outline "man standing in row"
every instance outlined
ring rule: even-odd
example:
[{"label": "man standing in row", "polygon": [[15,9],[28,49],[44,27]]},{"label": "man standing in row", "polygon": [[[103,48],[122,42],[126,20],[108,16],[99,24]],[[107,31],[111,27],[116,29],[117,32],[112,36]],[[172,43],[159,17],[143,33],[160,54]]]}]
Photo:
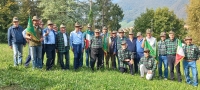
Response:
[{"label": "man standing in row", "polygon": [[[69,60],[69,51],[70,47],[69,42],[69,37],[67,33],[66,32],[66,28],[62,23],[60,26],[60,32],[58,32],[58,34],[56,36],[56,51],[58,54],[58,58],[61,68],[65,70],[65,69],[69,69],[69,63],[70,65]],[[63,54],[65,57],[66,63],[64,66],[63,58]]]},{"label": "man standing in row", "polygon": [[174,73],[174,67],[176,68],[177,76],[178,78],[178,82],[181,82],[182,81],[181,77],[180,64],[180,63],[175,66],[173,65],[175,65],[175,60],[177,47],[178,45],[178,41],[175,37],[175,33],[172,31],[170,31],[169,34],[169,39],[167,39],[165,40],[167,51],[167,55],[168,63],[170,70],[170,76],[171,80],[175,80]]},{"label": "man standing in row", "polygon": [[127,38],[124,36],[124,31],[120,29],[119,32],[118,30],[119,36],[117,38],[117,53],[118,65],[118,69],[120,69],[120,61],[118,57],[118,50],[122,49],[121,48],[121,45],[122,41],[126,41]]},{"label": "man standing in row", "polygon": [[77,23],[75,23],[75,30],[70,33],[70,45],[72,50],[74,54],[74,69],[77,70],[79,68],[81,55],[83,53],[84,45],[84,41],[83,37],[82,32],[81,33],[79,29],[80,25]]},{"label": "man standing in row", "polygon": [[104,26],[102,32],[102,36],[101,34],[103,42],[103,47],[104,55],[102,59],[102,64],[104,67],[104,58],[106,62],[106,68],[109,68],[109,56],[110,58],[109,53],[109,47],[108,46],[109,42],[108,44],[109,38],[109,34],[107,30],[107,27]]},{"label": "man standing in row", "polygon": [[159,55],[158,53],[159,57],[158,69],[159,73],[159,78],[162,79],[162,62],[164,65],[164,79],[167,80],[168,76],[168,66],[167,53],[166,48],[167,50],[165,42],[166,37],[165,32],[161,32],[160,36],[161,38],[161,39],[158,43],[158,51]]},{"label": "man standing in row", "polygon": [[[199,58],[200,53],[198,47],[196,45],[192,44],[192,38],[187,36],[185,39],[186,44],[187,45],[183,46],[183,50],[185,55],[185,57],[183,61],[184,73],[185,73],[186,83],[191,84],[196,87],[198,86],[198,73],[197,69],[196,62]],[[191,81],[190,79],[189,70],[191,67],[193,80]]]},{"label": "man standing in row", "polygon": [[22,33],[24,29],[19,25],[19,21],[17,17],[14,17],[13,20],[13,26],[11,26],[8,30],[7,36],[8,40],[8,44],[11,49],[13,49],[14,55],[13,54],[14,60],[14,66],[18,66],[18,65],[22,64],[22,56],[23,44],[25,47],[26,41],[23,36]]},{"label": "man standing in row", "polygon": [[[33,22],[34,31],[36,34],[36,36],[34,36],[40,40],[35,40],[33,36],[27,31],[26,34],[26,38],[29,39],[29,44],[30,48],[31,58],[33,66],[33,68],[42,68],[42,40],[43,42],[42,30],[39,26],[39,18],[36,16],[34,16],[32,20]],[[28,27],[26,28],[27,30],[32,28],[30,26],[29,24]],[[30,25],[31,23],[29,22]]]},{"label": "man standing in row", "polygon": [[110,54],[109,52],[110,55],[112,64],[111,63],[112,69],[116,69],[116,60],[117,46],[117,34],[116,36],[117,32],[118,31],[114,31],[113,30],[112,35],[109,40],[110,44],[109,45],[109,50]]},{"label": "man standing in row", "polygon": [[47,28],[44,29],[43,32],[44,41],[46,54],[47,58],[46,66],[46,70],[50,70],[52,67],[52,63],[55,59],[55,43],[56,35],[54,30],[53,29],[53,21],[52,23],[49,19],[47,22],[48,25]]},{"label": "man standing in row", "polygon": [[90,42],[93,36],[94,36],[94,32],[91,30],[91,26],[89,23],[87,27],[88,27],[88,31],[87,29],[84,33],[85,45],[86,62],[86,66],[89,67],[90,63],[89,65],[90,53],[90,48],[91,50],[90,45],[91,42]]}]

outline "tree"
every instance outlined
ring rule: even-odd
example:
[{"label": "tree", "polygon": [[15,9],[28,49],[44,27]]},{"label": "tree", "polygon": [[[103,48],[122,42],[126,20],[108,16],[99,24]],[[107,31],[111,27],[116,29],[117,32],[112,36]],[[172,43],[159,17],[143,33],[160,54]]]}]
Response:
[{"label": "tree", "polygon": [[193,41],[195,44],[200,45],[200,40],[199,42],[200,34],[199,36],[200,26],[200,16],[199,18],[200,14],[200,1],[198,0],[190,0],[190,2],[187,6],[187,25],[189,26],[188,35],[192,37]]},{"label": "tree", "polygon": [[144,33],[145,33],[146,29],[152,29],[153,33],[154,31],[153,35],[158,38],[159,38],[160,33],[163,32],[170,32],[168,31],[173,30],[176,34],[178,38],[182,39],[186,33],[183,26],[184,26],[184,21],[178,18],[177,17],[174,13],[173,11],[168,11],[170,10],[166,7],[162,8],[159,8],[155,10],[151,9],[147,9],[146,12],[141,14],[141,16],[136,19],[134,23],[135,25],[135,29],[136,31],[140,31]]}]

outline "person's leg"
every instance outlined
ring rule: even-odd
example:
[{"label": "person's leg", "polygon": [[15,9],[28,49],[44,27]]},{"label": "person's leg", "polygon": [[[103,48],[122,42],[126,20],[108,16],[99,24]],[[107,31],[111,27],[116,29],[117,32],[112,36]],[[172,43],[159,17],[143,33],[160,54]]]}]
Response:
[{"label": "person's leg", "polygon": [[[65,69],[63,59],[63,54],[65,53],[61,52],[58,52],[58,56],[60,65],[62,69]],[[66,58],[65,57],[65,59],[66,59]]]},{"label": "person's leg", "polygon": [[37,56],[37,64],[38,68],[42,68],[42,46],[37,46],[37,54],[36,52]]},{"label": "person's leg", "polygon": [[94,70],[94,66],[96,61],[96,57],[95,53],[91,53],[95,51],[92,51],[95,49],[91,49],[90,58],[90,65],[92,70]]},{"label": "person's leg", "polygon": [[193,77],[192,75],[193,78],[193,86],[198,86],[198,73],[196,65],[196,61],[192,61],[191,63],[190,61],[190,65],[192,72]]},{"label": "person's leg", "polygon": [[125,73],[125,68],[121,67],[120,66],[120,71],[121,73]]},{"label": "person's leg", "polygon": [[14,62],[14,66],[17,66],[18,64],[18,49],[17,44],[13,43],[12,42],[13,55],[14,60],[13,58]]},{"label": "person's leg", "polygon": [[78,49],[78,45],[73,44],[73,48],[74,58],[74,68],[75,70],[78,69],[79,61],[79,55],[78,51],[79,53]]},{"label": "person's leg", "polygon": [[55,60],[56,56],[55,47],[52,45],[53,46],[51,47],[55,49],[51,49],[53,50],[51,51],[52,55],[52,59],[51,66],[53,67],[55,64]]},{"label": "person's leg", "polygon": [[164,78],[167,79],[168,77],[168,63],[167,56],[163,56],[164,68]]},{"label": "person's leg", "polygon": [[163,57],[161,56],[159,56],[159,61],[158,65],[159,77],[162,77],[162,67]]},{"label": "person's leg", "polygon": [[86,66],[89,67],[89,59],[90,53],[89,52],[89,48],[87,49],[85,49],[86,61]]},{"label": "person's leg", "polygon": [[68,69],[70,69],[70,65],[69,67],[70,63],[69,54],[69,50],[66,50],[65,54],[66,66],[65,68]]},{"label": "person's leg", "polygon": [[98,62],[97,63],[97,69],[100,69],[102,66],[103,68],[102,63],[103,58],[102,60],[103,53],[102,49],[97,50],[99,51],[97,55]]},{"label": "person's leg", "polygon": [[140,66],[140,71],[141,77],[144,77],[144,75],[147,71],[146,67],[142,64]]},{"label": "person's leg", "polygon": [[183,60],[183,65],[184,71],[186,82],[186,83],[191,84],[191,82],[189,74],[190,74],[189,70],[189,66],[187,61]]},{"label": "person's leg", "polygon": [[45,44],[42,44],[42,65],[44,65],[44,61],[43,63],[44,59],[44,55],[46,51],[45,50]]},{"label": "person's leg", "polygon": [[109,53],[108,51],[106,55],[105,54],[106,64],[106,68],[109,68],[109,56],[110,58]]},{"label": "person's leg", "polygon": [[32,64],[33,68],[36,68],[37,67],[37,63],[36,58],[37,60],[36,53],[36,47],[35,46],[31,46],[30,49],[31,54]]},{"label": "person's leg", "polygon": [[23,52],[23,44],[18,44],[18,65],[21,65],[22,64]]},{"label": "person's leg", "polygon": [[131,64],[129,63],[130,74],[133,75],[134,73],[133,64]]},{"label": "person's leg", "polygon": [[112,65],[111,65],[113,69],[116,69],[116,60],[115,55],[111,54],[110,53],[111,59]]},{"label": "person's leg", "polygon": [[[175,66],[176,68],[177,75],[178,79],[178,82],[182,82],[181,74],[180,67],[180,63],[179,63]],[[174,65],[175,63],[175,55],[174,57]]]},{"label": "person's leg", "polygon": [[118,52],[116,55],[116,56],[118,64],[118,68],[120,71],[120,61],[118,56]]},{"label": "person's leg", "polygon": [[25,66],[28,66],[31,60],[30,46],[29,48],[28,55],[25,62]]},{"label": "person's leg", "polygon": [[169,56],[167,56],[169,68],[170,68],[170,79],[172,80],[176,79],[174,77],[174,61],[172,57],[171,56],[170,54]]},{"label": "person's leg", "polygon": [[52,50],[52,46],[50,45],[45,45],[45,50],[47,59],[46,64],[46,70],[50,70],[52,66],[51,67],[51,63],[53,59]]}]

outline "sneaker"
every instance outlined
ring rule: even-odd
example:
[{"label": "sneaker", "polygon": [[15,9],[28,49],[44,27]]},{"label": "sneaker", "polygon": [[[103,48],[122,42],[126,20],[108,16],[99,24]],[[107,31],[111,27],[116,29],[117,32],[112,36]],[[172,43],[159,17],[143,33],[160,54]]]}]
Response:
[{"label": "sneaker", "polygon": [[169,80],[166,78],[164,78],[164,80]]}]

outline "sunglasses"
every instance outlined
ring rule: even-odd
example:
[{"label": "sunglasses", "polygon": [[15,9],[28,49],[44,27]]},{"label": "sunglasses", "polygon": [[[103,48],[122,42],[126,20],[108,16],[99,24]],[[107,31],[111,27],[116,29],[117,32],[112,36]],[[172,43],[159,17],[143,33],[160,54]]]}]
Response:
[{"label": "sunglasses", "polygon": [[144,51],[144,53],[149,53],[149,51]]}]

